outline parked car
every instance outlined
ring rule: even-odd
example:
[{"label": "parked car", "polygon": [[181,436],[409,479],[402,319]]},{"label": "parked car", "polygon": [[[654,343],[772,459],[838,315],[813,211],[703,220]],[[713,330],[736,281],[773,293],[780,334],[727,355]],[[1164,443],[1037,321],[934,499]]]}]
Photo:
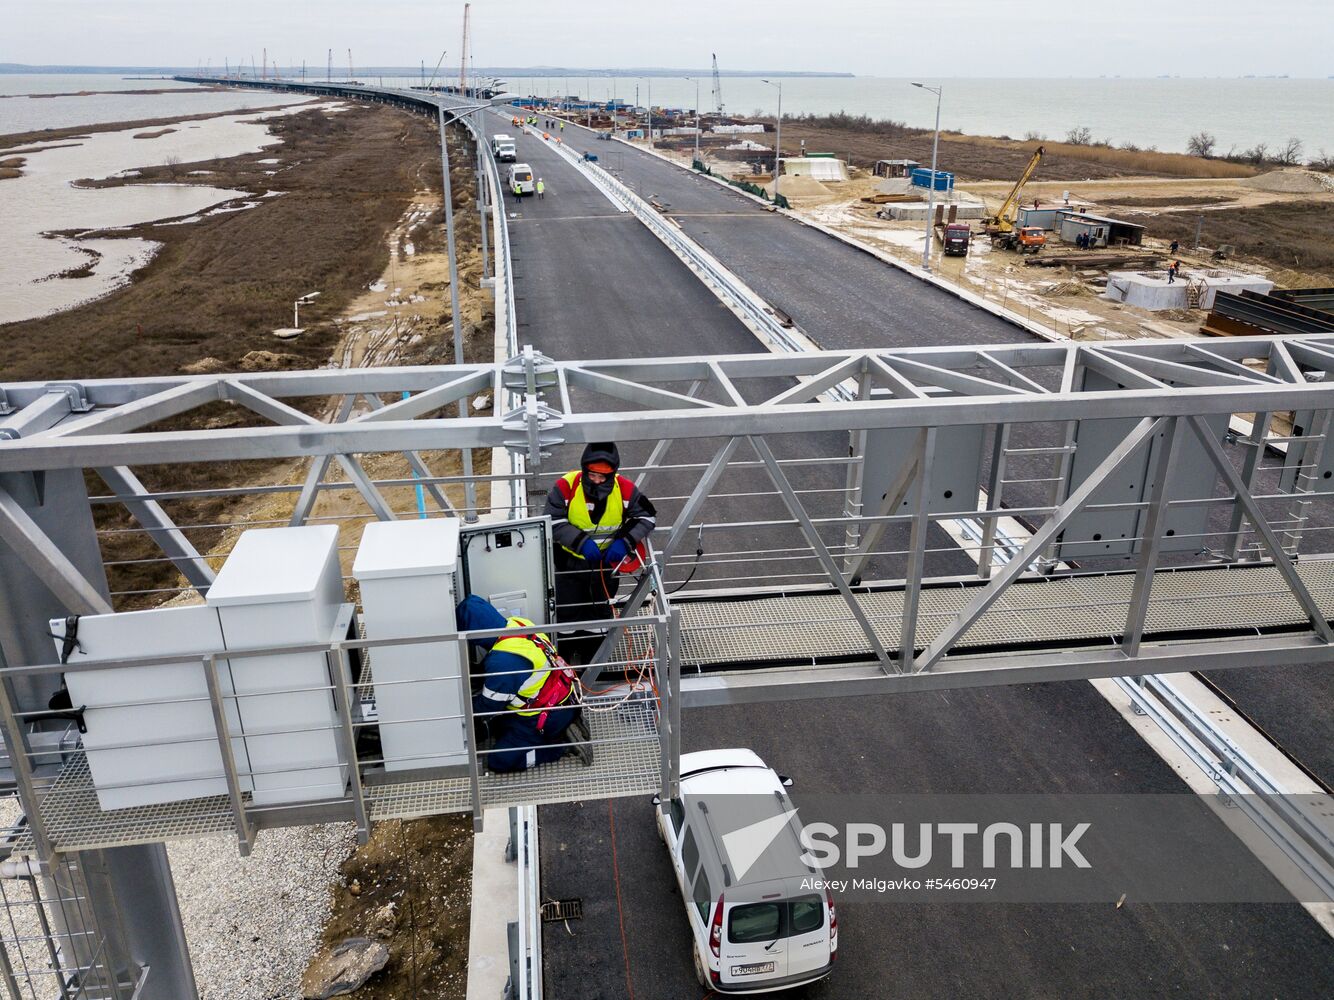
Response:
[{"label": "parked car", "polygon": [[[691,928],[694,969],[702,987],[722,994],[772,992],[811,983],[831,973],[837,956],[837,915],[831,893],[810,887],[824,880],[821,870],[805,862],[796,812],[785,790],[792,780],[782,778],[750,749],[726,749],[684,754],[681,759],[680,797],[665,801],[654,799],[658,831],[667,847]],[[730,856],[727,846],[736,830],[747,831],[755,822],[775,834],[759,856]]]}]

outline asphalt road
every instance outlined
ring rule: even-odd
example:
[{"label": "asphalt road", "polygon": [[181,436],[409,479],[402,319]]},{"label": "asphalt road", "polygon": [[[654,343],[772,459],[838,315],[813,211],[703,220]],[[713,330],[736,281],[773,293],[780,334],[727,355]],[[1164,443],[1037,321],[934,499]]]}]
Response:
[{"label": "asphalt road", "polygon": [[[1106,904],[909,903],[884,901],[839,903],[840,958],[831,978],[786,996],[815,998],[1092,997],[1130,996],[1299,998],[1326,995],[1334,988],[1334,942],[1295,904],[1250,905]],[[1173,773],[1086,683],[1072,683],[848,701],[844,699],[693,711],[683,717],[685,750],[744,744],[756,750],[771,766],[794,777],[793,800],[800,808],[803,793],[1171,793],[1185,790]],[[544,898],[583,900],[583,919],[544,927],[545,976],[552,1000],[613,1000],[617,998],[702,998],[691,964],[687,918],[646,799],[620,799],[541,807]],[[1237,842],[1237,856],[1217,858],[1221,878],[1237,864],[1254,863]]]},{"label": "asphalt road", "polygon": [[[1130,901],[1126,906],[905,905],[849,904],[842,913],[840,967],[829,981],[806,992],[812,997],[883,996],[1166,994],[1185,996],[1305,996],[1334,992],[1334,947],[1299,905],[1165,906]],[[1185,786],[1088,684],[1075,683],[921,695],[690,711],[684,719],[686,749],[742,745],[753,747],[800,783],[823,791],[1040,792],[1184,792]],[[521,340],[564,359],[757,351],[754,339],[654,237],[612,207],[537,138],[522,137],[519,154],[546,180],[547,198],[511,203]],[[542,807],[543,891],[547,898],[580,897],[585,916],[567,927],[547,925],[545,952],[548,995],[555,998],[697,997],[684,915],[645,800]],[[827,345],[997,342],[1027,337],[1021,331],[788,220],[735,206],[750,203],[663,163],[663,178],[643,167],[645,193],[696,209],[725,198],[726,209],[682,222],[709,237],[701,242]],[[689,473],[660,473],[651,494],[660,497],[685,492]],[[824,453],[839,443],[834,438],[791,446],[788,456]],[[699,461],[708,449],[677,447],[672,461]],[[563,448],[552,468],[570,467],[575,457]],[[627,152],[625,176],[641,168]],[[815,238],[804,251],[782,245]],[[769,260],[789,253],[787,269]]]}]

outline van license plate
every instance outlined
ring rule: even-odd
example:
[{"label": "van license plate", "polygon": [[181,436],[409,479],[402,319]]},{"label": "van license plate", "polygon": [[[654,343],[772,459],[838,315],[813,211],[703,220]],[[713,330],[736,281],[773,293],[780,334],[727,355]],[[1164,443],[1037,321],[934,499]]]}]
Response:
[{"label": "van license plate", "polygon": [[731,966],[731,975],[735,977],[755,975],[770,973],[775,971],[775,962],[767,962],[754,964],[735,966]]}]

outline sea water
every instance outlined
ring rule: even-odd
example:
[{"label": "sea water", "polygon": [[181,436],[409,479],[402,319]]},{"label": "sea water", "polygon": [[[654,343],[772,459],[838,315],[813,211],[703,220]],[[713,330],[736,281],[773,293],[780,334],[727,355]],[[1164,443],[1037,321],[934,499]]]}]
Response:
[{"label": "sea water", "polygon": [[[134,138],[145,133],[139,128],[105,132],[52,142],[50,148],[22,154],[26,161],[21,177],[0,181],[0,227],[6,252],[0,255],[0,323],[29,319],[71,307],[106,294],[123,284],[133,270],[149,262],[158,244],[137,238],[86,238],[50,235],[60,231],[125,228],[160,219],[188,219],[263,192],[248,192],[208,186],[206,177],[195,178],[199,183],[137,184],[108,188],[81,188],[72,183],[83,178],[103,178],[145,166],[231,157],[260,150],[275,142],[263,118],[283,112],[231,115],[171,125],[174,131],[152,138]],[[60,275],[90,263],[93,273],[72,278]],[[10,155],[0,148],[0,160]]]}]

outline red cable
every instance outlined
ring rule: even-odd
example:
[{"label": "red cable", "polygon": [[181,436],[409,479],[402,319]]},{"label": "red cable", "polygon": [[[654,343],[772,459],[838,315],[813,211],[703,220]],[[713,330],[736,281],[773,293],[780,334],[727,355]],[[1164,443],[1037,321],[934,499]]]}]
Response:
[{"label": "red cable", "polygon": [[613,868],[621,938],[625,968],[628,996],[630,1000],[634,1000],[634,993],[631,976],[631,970],[625,931],[619,877],[619,870],[617,860],[615,830],[612,800],[608,799],[608,811]]}]

